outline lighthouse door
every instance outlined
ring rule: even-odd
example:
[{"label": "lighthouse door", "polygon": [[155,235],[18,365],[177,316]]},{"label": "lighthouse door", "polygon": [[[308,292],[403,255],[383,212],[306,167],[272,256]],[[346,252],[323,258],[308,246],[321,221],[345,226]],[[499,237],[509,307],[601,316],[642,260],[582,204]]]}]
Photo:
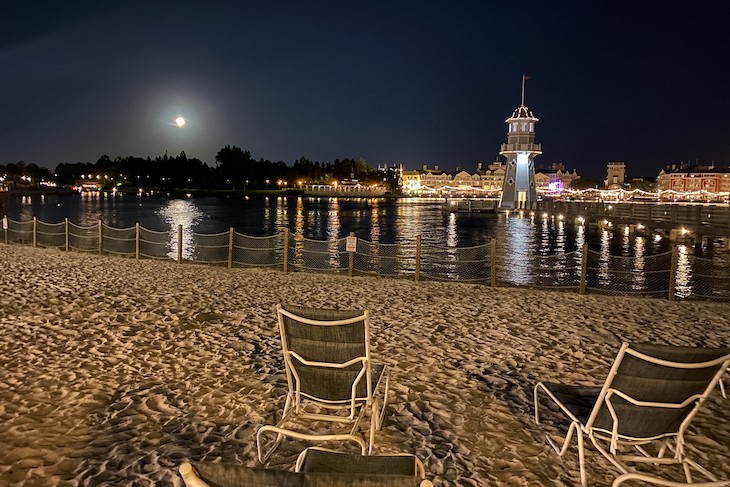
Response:
[{"label": "lighthouse door", "polygon": [[526,192],[524,191],[519,191],[518,194],[518,199],[517,208],[524,209],[525,207],[527,197],[526,196]]}]

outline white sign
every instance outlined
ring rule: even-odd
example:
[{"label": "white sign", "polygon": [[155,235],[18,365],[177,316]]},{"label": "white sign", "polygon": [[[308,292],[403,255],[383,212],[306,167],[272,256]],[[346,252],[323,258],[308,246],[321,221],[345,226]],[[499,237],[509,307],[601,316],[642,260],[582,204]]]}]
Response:
[{"label": "white sign", "polygon": [[346,239],[346,251],[349,252],[356,252],[357,248],[357,237],[355,236],[347,236]]},{"label": "white sign", "polygon": [[7,230],[8,228],[8,221],[7,217],[3,217],[3,230]]}]

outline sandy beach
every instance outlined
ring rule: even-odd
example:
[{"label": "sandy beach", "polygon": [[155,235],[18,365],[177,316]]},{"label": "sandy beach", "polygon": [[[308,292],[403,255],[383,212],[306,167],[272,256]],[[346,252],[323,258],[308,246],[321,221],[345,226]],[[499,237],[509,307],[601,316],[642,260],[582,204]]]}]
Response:
[{"label": "sandy beach", "polygon": [[[64,252],[0,244],[1,288],[0,323],[0,486],[182,485],[176,469],[185,460],[223,461],[257,467],[255,433],[262,424],[272,423],[282,407],[286,386],[274,308],[280,302],[327,307],[368,309],[372,314],[373,356],[395,366],[389,408],[375,444],[377,453],[408,452],[419,455],[435,485],[579,486],[576,448],[562,459],[552,451],[533,419],[532,388],[538,380],[601,385],[620,345],[620,340],[711,346],[727,345],[730,340],[730,305],[536,291],[454,283],[425,282],[225,268]],[[719,477],[730,478],[730,403],[715,392],[695,421],[687,436],[689,452]],[[593,448],[588,449],[588,473],[592,486],[610,485],[617,472]],[[269,468],[290,469],[305,443],[290,440],[270,459]]]}]

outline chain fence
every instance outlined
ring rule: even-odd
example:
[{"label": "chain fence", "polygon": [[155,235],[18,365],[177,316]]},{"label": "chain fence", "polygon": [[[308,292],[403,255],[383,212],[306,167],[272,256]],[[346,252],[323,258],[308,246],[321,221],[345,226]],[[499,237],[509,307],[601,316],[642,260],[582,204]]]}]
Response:
[{"label": "chain fence", "polygon": [[121,256],[134,256],[136,253],[136,227],[122,228],[111,227],[104,224],[102,228],[102,246],[103,252]]},{"label": "chain fence", "polygon": [[8,227],[5,231],[5,243],[28,244],[33,244],[33,221],[19,222],[21,221],[8,220]]},{"label": "chain fence", "polygon": [[672,252],[668,252],[650,256],[635,256],[631,257],[615,256],[600,252],[589,250],[587,258],[586,288],[592,292],[597,292],[607,294],[627,294],[644,295],[667,296],[670,290],[670,276],[672,268]]},{"label": "chain fence", "polygon": [[491,253],[490,244],[468,247],[450,247],[438,249],[421,255],[421,275],[427,280],[438,280],[442,281],[453,280],[468,282],[482,282],[489,281],[490,277]]},{"label": "chain fence", "polygon": [[231,256],[233,266],[242,267],[251,267],[274,268],[280,267],[283,262],[285,245],[284,244],[284,233],[282,232],[271,236],[249,236],[237,233],[234,233],[234,237]]},{"label": "chain fence", "polygon": [[167,231],[153,231],[140,226],[117,228],[102,224],[80,226],[68,221],[50,224],[36,220],[18,221],[8,219],[4,234],[5,243],[141,258],[173,260],[231,267],[253,267],[279,269],[287,271],[336,273],[354,276],[377,276],[432,281],[456,281],[506,287],[523,287],[606,294],[650,296],[682,300],[706,300],[730,302],[730,259],[709,259],[692,256],[687,246],[674,246],[672,251],[654,255],[619,256],[588,249],[585,245],[581,250],[551,254],[534,253],[527,255],[496,251],[496,241],[471,247],[450,247],[421,249],[421,238],[393,245],[356,238],[356,246],[348,252],[347,239],[315,240],[292,234],[287,230],[268,236],[251,236],[238,233],[234,230],[213,234],[194,233],[181,227]]},{"label": "chain fence", "polygon": [[195,250],[194,251],[192,260],[198,262],[206,264],[217,264],[222,265],[228,263],[230,232],[223,232],[215,234],[202,234],[194,233],[192,244]]},{"label": "chain fence", "polygon": [[66,243],[66,237],[65,224],[64,222],[53,224],[37,221],[36,222],[36,244],[41,247],[61,248],[65,249]]},{"label": "chain fence", "polygon": [[681,267],[681,256],[677,271],[677,287],[675,293],[677,297],[685,299],[698,299],[729,302],[730,298],[730,261],[721,261],[686,255],[686,265]]},{"label": "chain fence", "polygon": [[409,242],[401,244],[386,244],[378,242],[372,242],[357,238],[357,248],[353,258],[353,273],[357,275],[363,275],[380,276],[392,278],[414,276],[416,266],[415,262],[416,246],[415,242]]},{"label": "chain fence", "polygon": [[98,252],[100,248],[99,243],[99,237],[100,233],[98,227],[99,224],[92,226],[80,226],[73,223],[69,222],[67,226],[69,249],[84,252]]}]

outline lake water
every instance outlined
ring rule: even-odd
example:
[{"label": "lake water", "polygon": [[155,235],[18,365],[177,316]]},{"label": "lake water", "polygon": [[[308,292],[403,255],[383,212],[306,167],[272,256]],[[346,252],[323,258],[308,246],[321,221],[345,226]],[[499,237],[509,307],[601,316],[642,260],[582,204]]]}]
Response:
[{"label": "lake water", "polygon": [[[15,196],[6,203],[5,212],[11,220],[26,221],[35,217],[46,223],[62,222],[66,218],[77,225],[90,226],[101,220],[111,227],[128,228],[138,223],[149,230],[168,231],[181,225],[186,235],[226,232],[231,226],[241,234],[253,236],[272,235],[288,228],[295,238],[333,241],[353,233],[360,238],[378,244],[395,244],[412,245],[418,235],[422,238],[423,253],[455,252],[455,249],[483,245],[496,237],[498,252],[510,273],[512,284],[529,284],[541,270],[530,268],[535,256],[560,256],[579,250],[585,241],[595,257],[596,286],[601,286],[601,268],[605,275],[615,267],[627,269],[633,273],[626,285],[631,292],[662,285],[651,281],[651,256],[665,256],[654,259],[665,261],[672,247],[667,237],[656,234],[630,235],[621,229],[603,230],[553,218],[507,216],[503,214],[451,213],[443,211],[443,199],[351,199],[320,197],[218,197],[170,198],[154,195],[135,195],[85,193],[79,194]],[[697,286],[696,263],[711,259],[721,274],[727,253],[721,240],[710,245],[680,246],[680,270],[685,288],[690,292]],[[573,254],[568,262],[559,259],[541,263],[542,267],[571,267],[580,256]],[[723,276],[711,286],[730,287]],[[649,275],[637,281],[636,274],[644,271]],[[574,277],[566,285],[575,284]],[[620,258],[631,259],[625,264]]]}]

